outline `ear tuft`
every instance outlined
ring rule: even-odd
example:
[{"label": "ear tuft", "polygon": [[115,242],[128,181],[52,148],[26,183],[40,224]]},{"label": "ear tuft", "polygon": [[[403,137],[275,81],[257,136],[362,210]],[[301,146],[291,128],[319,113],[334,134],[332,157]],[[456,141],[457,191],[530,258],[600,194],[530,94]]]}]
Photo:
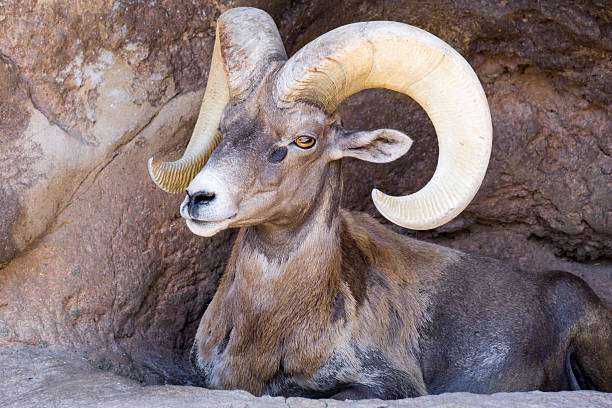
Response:
[{"label": "ear tuft", "polygon": [[334,158],[348,157],[352,157],[371,162],[382,163],[391,162],[402,156],[408,151],[412,144],[411,138],[401,132],[391,129],[380,129],[372,131],[346,131],[337,138],[335,149]]}]

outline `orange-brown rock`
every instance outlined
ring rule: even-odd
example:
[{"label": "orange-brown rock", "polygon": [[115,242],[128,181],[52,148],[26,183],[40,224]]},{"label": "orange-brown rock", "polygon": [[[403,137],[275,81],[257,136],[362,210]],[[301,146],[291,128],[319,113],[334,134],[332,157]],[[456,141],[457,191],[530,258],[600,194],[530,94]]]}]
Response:
[{"label": "orange-brown rock", "polygon": [[[182,197],[165,194],[150,181],[145,164],[149,156],[176,158],[190,135],[207,76],[216,17],[230,6],[249,5],[265,9],[276,19],[289,55],[319,35],[341,25],[364,20],[397,20],[426,29],[455,47],[474,67],[488,96],[495,130],[492,157],[487,177],[473,203],[456,220],[431,232],[401,232],[471,252],[492,256],[527,269],[568,269],[586,277],[601,295],[612,301],[612,184],[612,9],[602,3],[565,0],[478,2],[464,0],[308,1],[194,1],[162,0],[140,1],[100,0],[8,1],[0,9],[0,344],[21,343],[74,352],[102,367],[149,383],[194,381],[184,359],[199,319],[213,295],[234,237],[231,231],[207,240],[191,235],[177,213]],[[423,110],[405,96],[386,91],[368,90],[349,98],[340,108],[346,128],[392,127],[403,131],[416,140],[410,152],[399,161],[386,165],[346,161],[344,206],[377,215],[368,196],[373,186],[391,194],[404,194],[419,189],[433,173],[437,157],[434,130]]]}]

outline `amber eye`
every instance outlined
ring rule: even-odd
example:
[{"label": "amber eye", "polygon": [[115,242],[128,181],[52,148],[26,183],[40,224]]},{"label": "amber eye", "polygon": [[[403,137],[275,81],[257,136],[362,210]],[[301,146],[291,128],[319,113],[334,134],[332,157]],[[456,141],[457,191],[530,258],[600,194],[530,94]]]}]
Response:
[{"label": "amber eye", "polygon": [[315,145],[316,140],[312,137],[308,136],[301,136],[296,139],[295,139],[294,143],[299,147],[303,149],[306,149],[310,148]]}]

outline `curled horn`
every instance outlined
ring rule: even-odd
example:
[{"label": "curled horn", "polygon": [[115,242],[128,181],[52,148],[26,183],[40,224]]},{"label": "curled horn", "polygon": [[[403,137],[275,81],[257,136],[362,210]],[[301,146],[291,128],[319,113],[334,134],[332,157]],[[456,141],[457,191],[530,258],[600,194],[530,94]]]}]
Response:
[{"label": "curled horn", "polygon": [[439,146],[438,164],[432,179],[420,190],[407,196],[393,197],[373,189],[372,198],[379,212],[389,220],[403,227],[420,230],[434,228],[449,221],[461,212],[474,197],[484,177],[489,160],[492,140],[492,124],[486,96],[475,73],[466,61],[446,43],[433,35],[415,27],[395,22],[369,22],[352,24],[335,29],[306,45],[282,67],[275,84],[276,103],[281,107],[287,107],[299,101],[316,105],[331,114],[345,98],[361,90],[369,88],[385,88],[406,94],[416,100],[426,111],[436,130]]},{"label": "curled horn", "polygon": [[210,156],[221,140],[222,136],[218,129],[223,109],[231,98],[240,100],[246,97],[260,77],[265,68],[271,61],[288,59],[274,20],[266,13],[255,8],[242,7],[232,9],[222,14],[217,21],[216,35],[208,81],[197,122],[188,145],[181,159],[173,162],[156,162],[152,156],[148,163],[149,173],[154,182],[163,190],[172,193],[182,193],[208,160]]}]

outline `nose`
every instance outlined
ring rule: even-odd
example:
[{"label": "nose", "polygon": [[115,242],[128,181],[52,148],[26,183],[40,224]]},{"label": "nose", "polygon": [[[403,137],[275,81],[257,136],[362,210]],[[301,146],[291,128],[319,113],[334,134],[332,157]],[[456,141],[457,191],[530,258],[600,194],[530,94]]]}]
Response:
[{"label": "nose", "polygon": [[191,195],[187,189],[186,193],[188,198],[188,208],[191,213],[192,208],[193,209],[198,206],[207,205],[211,203],[215,198],[215,192],[199,191]]},{"label": "nose", "polygon": [[228,180],[228,176],[219,175],[219,171],[212,167],[209,167],[210,161],[190,183],[187,189],[185,198],[180,207],[181,216],[186,219],[208,222],[223,220],[236,214],[238,210],[234,196],[228,187],[232,185]]}]

